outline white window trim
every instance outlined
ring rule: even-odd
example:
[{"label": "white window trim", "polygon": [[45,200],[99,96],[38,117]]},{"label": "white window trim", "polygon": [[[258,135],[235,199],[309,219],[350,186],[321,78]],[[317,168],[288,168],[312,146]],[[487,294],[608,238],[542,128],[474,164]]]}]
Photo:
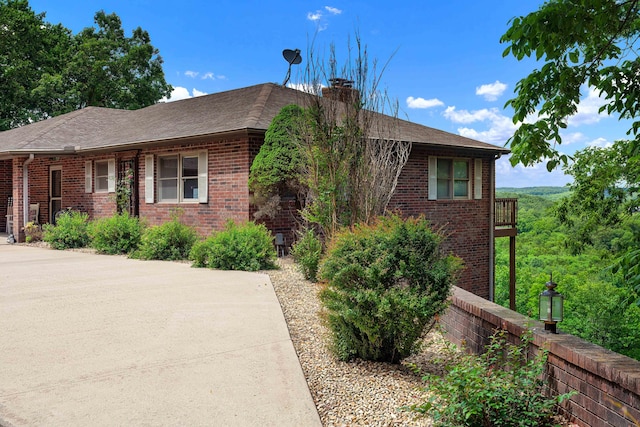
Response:
[{"label": "white window trim", "polygon": [[149,204],[153,204],[155,200],[154,195],[154,158],[154,154],[149,154],[145,156],[145,203]]},{"label": "white window trim", "polygon": [[[107,159],[105,160],[97,160],[93,162],[94,166],[93,170],[95,175],[95,193],[114,193],[116,185],[115,172],[115,159]],[[107,163],[107,188],[98,188],[98,178],[103,176],[98,176],[97,169],[99,164],[103,163]],[[85,170],[85,191],[91,186],[90,179],[87,178],[87,174]],[[85,164],[85,168],[92,162],[88,161]]]},{"label": "white window trim", "polygon": [[[208,156],[207,151],[196,151],[194,152],[185,152],[162,155],[157,155],[157,164],[154,162],[153,155],[147,155],[145,159],[145,165],[147,170],[145,174],[145,199],[147,203],[153,203],[153,193],[154,183],[153,166],[148,168],[149,163],[158,167],[158,175],[157,180],[161,182],[160,173],[160,162],[162,158],[173,157],[178,156],[178,174],[177,178],[178,186],[177,191],[178,199],[169,199],[161,200],[160,193],[158,189],[158,203],[182,203],[186,204],[197,203],[208,203]],[[198,182],[198,197],[191,199],[184,199],[182,196],[183,192],[184,178],[182,175],[182,160],[186,157],[197,157],[198,171],[197,175],[189,178],[197,178]],[[151,191],[148,191],[150,187]]]},{"label": "white window trim", "polygon": [[474,169],[473,173],[474,177],[474,199],[479,200],[477,199],[482,199],[482,159],[476,158],[474,161]]},{"label": "white window trim", "polygon": [[85,193],[92,193],[93,189],[93,181],[92,183],[93,177],[93,165],[92,161],[88,160],[90,161],[85,161]]}]

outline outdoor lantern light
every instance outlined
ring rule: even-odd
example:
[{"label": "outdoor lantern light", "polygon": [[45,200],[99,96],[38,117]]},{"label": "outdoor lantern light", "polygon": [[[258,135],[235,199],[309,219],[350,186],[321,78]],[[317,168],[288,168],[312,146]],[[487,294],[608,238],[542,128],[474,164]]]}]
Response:
[{"label": "outdoor lantern light", "polygon": [[552,276],[551,274],[550,281],[545,284],[547,290],[543,291],[539,296],[539,319],[545,323],[545,330],[555,334],[556,332],[556,323],[563,320],[563,302],[564,298],[563,295],[555,291],[557,284],[552,280]]}]

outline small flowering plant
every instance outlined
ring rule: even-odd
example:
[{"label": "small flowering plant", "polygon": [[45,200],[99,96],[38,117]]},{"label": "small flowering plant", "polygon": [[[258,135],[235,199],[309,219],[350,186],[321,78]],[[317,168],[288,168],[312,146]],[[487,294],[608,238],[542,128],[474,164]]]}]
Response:
[{"label": "small flowering plant", "polygon": [[41,241],[43,237],[43,231],[40,225],[33,222],[28,222],[23,228],[25,235],[25,239],[27,243],[35,242],[37,241]]}]

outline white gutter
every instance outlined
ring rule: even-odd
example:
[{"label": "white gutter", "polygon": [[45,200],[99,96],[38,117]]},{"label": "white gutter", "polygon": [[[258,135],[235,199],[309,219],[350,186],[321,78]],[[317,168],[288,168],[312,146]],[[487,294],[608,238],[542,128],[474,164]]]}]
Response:
[{"label": "white gutter", "polygon": [[29,220],[29,185],[28,166],[34,159],[34,153],[30,153],[29,157],[23,164],[23,226],[27,224]]}]

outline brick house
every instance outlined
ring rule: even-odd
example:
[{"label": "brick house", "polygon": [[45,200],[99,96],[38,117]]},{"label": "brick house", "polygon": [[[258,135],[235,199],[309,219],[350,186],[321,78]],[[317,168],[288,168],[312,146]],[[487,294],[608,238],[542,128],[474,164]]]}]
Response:
[{"label": "brick house", "polygon": [[[69,207],[87,212],[92,219],[111,215],[117,211],[116,188],[126,188],[130,211],[152,225],[167,221],[178,208],[184,222],[194,226],[203,236],[222,227],[229,218],[239,222],[250,220],[255,209],[251,204],[247,183],[250,166],[263,141],[265,132],[274,116],[286,105],[300,103],[307,94],[274,84],[263,84],[170,103],[161,103],[135,111],[90,107],[19,128],[0,133],[0,219],[10,216],[13,220],[12,229],[6,230],[5,221],[0,221],[0,230],[14,235],[20,242],[24,237],[20,230],[29,219],[29,206],[37,205],[39,223],[53,222],[57,211]],[[424,214],[438,227],[443,227],[448,236],[444,247],[462,258],[466,266],[458,285],[485,298],[490,297],[493,274],[493,220],[495,159],[509,150],[406,121],[397,120],[399,139],[413,143],[409,160],[402,172],[390,206],[406,215]],[[265,223],[271,230],[292,238],[294,202],[285,200],[280,216]],[[12,207],[5,203],[11,197]],[[381,115],[381,120],[392,119]]]}]

